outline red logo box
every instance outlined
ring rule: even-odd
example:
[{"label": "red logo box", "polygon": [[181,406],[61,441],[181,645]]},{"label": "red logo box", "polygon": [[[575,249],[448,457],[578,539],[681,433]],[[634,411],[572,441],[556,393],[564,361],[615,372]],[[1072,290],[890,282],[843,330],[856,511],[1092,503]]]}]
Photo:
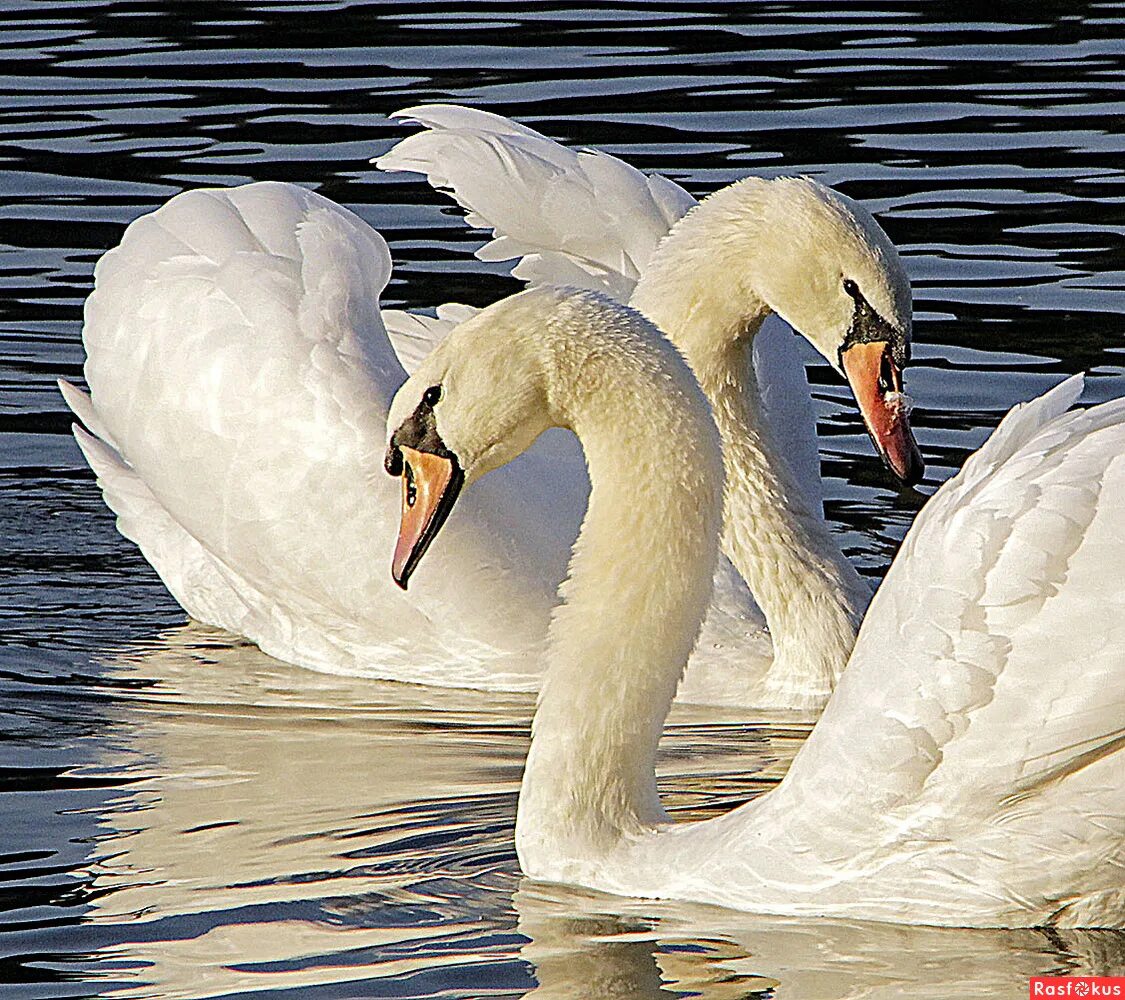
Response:
[{"label": "red logo box", "polygon": [[1040,1000],[1040,998],[1077,998],[1093,1000],[1097,998],[1121,998],[1125,1000],[1125,976],[1069,976],[1065,977],[1032,977],[1029,982],[1029,1000]]}]

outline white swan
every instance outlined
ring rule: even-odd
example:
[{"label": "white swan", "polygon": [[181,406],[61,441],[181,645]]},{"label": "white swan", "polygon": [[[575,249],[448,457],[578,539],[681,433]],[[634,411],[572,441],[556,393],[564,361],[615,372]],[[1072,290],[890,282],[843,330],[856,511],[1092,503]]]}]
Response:
[{"label": "white swan", "polygon": [[[771,312],[781,316],[849,380],[873,440],[892,472],[911,483],[921,478],[922,462],[903,407],[901,368],[910,354],[911,292],[897,252],[875,220],[859,205],[816,182],[804,178],[745,179],[697,203],[684,189],[659,175],[648,176],[597,150],[573,151],[501,116],[457,106],[437,105],[409,108],[394,115],[426,126],[375,161],[382,170],[423,172],[434,186],[451,191],[474,225],[493,229],[494,239],[477,253],[488,261],[520,258],[512,273],[529,281],[589,288],[629,303],[649,318],[682,350],[710,400],[722,439],[727,476],[724,551],[749,586],[770,625],[774,659],[754,698],[756,704],[820,706],[848,657],[871,593],[840,550],[823,517],[819,462],[803,366],[793,354],[792,339],[758,332]],[[392,335],[421,336],[427,348],[447,328],[420,332],[418,321],[392,311],[387,318]]]},{"label": "white swan", "polygon": [[[64,384],[66,400],[94,435],[77,435],[124,534],[135,541],[191,616],[247,636],[278,658],[317,668],[432,684],[523,690],[537,687],[547,623],[585,503],[587,487],[581,451],[571,437],[555,432],[463,509],[406,598],[393,587],[377,554],[394,538],[381,483],[371,484],[389,401],[419,345],[400,333],[392,350],[377,305],[391,268],[383,239],[354,215],[303,189],[276,184],[184,193],[129,227],[121,244],[99,262],[84,329],[90,397]],[[819,706],[851,646],[868,591],[832,541],[816,503],[806,503],[753,415],[760,394],[743,399],[737,378],[723,400],[735,438],[742,488],[731,496],[732,539],[747,531],[758,542],[735,544],[742,569],[766,597],[774,651],[745,585],[725,560],[719,562],[714,605],[682,696],[696,702]],[[863,221],[820,189],[797,183],[794,205],[820,205],[822,247],[788,240],[804,259],[774,272],[796,283],[789,294],[807,298],[802,281],[841,266],[840,255],[882,296],[901,276],[893,250],[845,237]],[[833,284],[814,329],[861,337],[883,328]],[[705,237],[712,215],[737,250],[740,197],[712,199],[677,228],[688,245]],[[753,324],[764,306],[747,287],[719,292],[741,296]],[[737,367],[742,342],[737,337],[730,363]],[[757,229],[742,243],[762,248]]]},{"label": "white swan", "polygon": [[1125,400],[1066,414],[1083,386],[1078,377],[1014,412],[924,508],[871,606],[847,669],[821,719],[778,788],[717,820],[671,824],[658,798],[653,764],[660,731],[707,605],[721,512],[721,457],[706,401],[680,357],[639,316],[591,293],[539,289],[494,305],[458,328],[413,374],[391,405],[388,470],[407,474],[401,545],[424,547],[458,489],[509,460],[548,426],[571,427],[584,445],[593,487],[557,612],[517,814],[516,845],[524,871],[541,880],[574,883],[625,895],[687,899],[755,911],[968,926],[1125,926],[1125,592],[1114,575],[1125,554]]}]

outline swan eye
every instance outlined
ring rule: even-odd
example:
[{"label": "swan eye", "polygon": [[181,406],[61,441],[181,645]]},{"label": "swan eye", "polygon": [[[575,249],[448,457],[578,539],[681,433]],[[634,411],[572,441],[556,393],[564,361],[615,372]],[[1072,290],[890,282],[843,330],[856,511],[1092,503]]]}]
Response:
[{"label": "swan eye", "polygon": [[859,294],[858,286],[855,281],[849,278],[845,278],[843,281],[843,288],[846,294],[855,299]]},{"label": "swan eye", "polygon": [[442,393],[442,388],[439,384],[426,389],[423,395],[422,399],[424,403],[432,407],[441,399]]}]

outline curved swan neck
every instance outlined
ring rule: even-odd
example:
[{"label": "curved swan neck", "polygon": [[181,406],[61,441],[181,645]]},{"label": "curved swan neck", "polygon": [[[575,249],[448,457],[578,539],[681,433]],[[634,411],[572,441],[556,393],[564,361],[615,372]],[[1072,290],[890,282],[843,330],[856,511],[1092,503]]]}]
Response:
[{"label": "curved swan neck", "polygon": [[629,303],[656,324],[686,356],[693,368],[755,331],[771,309],[754,287],[751,277],[770,265],[759,257],[763,254],[766,211],[771,195],[770,181],[748,178],[712,194],[677,222],[657,247],[637,283]]},{"label": "curved swan neck", "polygon": [[746,582],[767,619],[773,641],[774,658],[760,696],[762,703],[818,708],[827,699],[849,657],[871,592],[837,545],[820,511],[811,509],[786,460],[782,456],[761,413],[761,401],[756,380],[738,378],[748,367],[749,351],[737,346],[724,376],[710,381],[707,389],[724,445],[727,486],[722,548]]},{"label": "curved swan neck", "polygon": [[704,398],[679,354],[659,336],[585,339],[574,335],[580,324],[564,314],[569,343],[552,356],[549,395],[555,421],[574,430],[584,446],[592,483],[589,505],[549,634],[548,668],[540,695],[517,817],[517,847],[524,870],[532,875],[561,858],[586,857],[663,818],[655,786],[655,754],[662,726],[708,605],[721,516],[722,466],[718,438]]},{"label": "curved swan neck", "polygon": [[774,642],[774,661],[760,697],[762,702],[817,707],[827,698],[851,650],[871,592],[841,551],[819,510],[811,510],[764,417],[753,362],[753,339],[770,310],[746,279],[770,264],[753,256],[764,252],[759,235],[771,183],[752,178],[710,196],[678,224],[660,246],[639,282],[631,303],[655,323],[683,352],[711,403],[722,441],[727,483],[723,549],[747,583],[767,619]]}]

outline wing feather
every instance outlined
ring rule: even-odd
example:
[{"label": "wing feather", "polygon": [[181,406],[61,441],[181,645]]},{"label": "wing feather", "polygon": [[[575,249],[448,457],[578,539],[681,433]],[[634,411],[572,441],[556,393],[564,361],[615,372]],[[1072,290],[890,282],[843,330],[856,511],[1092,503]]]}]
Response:
[{"label": "wing feather", "polygon": [[1066,414],[1083,387],[1079,376],[1009,414],[989,440],[931,500],[920,514],[871,606],[847,669],[823,716],[763,815],[783,816],[810,878],[821,860],[827,872],[844,853],[855,867],[870,862],[908,894],[938,870],[973,882],[980,897],[1005,898],[1012,908],[1058,904],[1041,918],[1064,922],[1096,921],[1098,904],[1119,892],[1125,849],[1125,595],[1119,572],[1125,561],[1125,399]]},{"label": "wing feather", "polygon": [[459,303],[448,303],[438,306],[435,317],[396,309],[383,309],[382,318],[393,348],[400,362],[408,374],[412,374],[421,362],[454,327],[479,312],[478,308]]},{"label": "wing feather", "polygon": [[391,116],[423,124],[426,130],[406,138],[374,162],[381,170],[423,173],[434,187],[448,191],[465,210],[469,224],[492,230],[494,238],[476,254],[484,261],[519,260],[512,273],[521,280],[590,288],[626,301],[661,237],[697,202],[685,191],[667,178],[646,175],[620,160],[597,150],[571,150],[528,128],[491,113],[449,105],[410,107]]},{"label": "wing feather", "polygon": [[[357,216],[313,193],[287,184],[189,191],[129,226],[120,245],[101,258],[83,329],[91,396],[64,387],[65,398],[92,433],[77,435],[123,533],[137,542],[183,606],[194,616],[244,634],[273,654],[296,663],[446,684],[529,687],[539,663],[528,652],[538,648],[584,505],[586,482],[581,452],[573,438],[552,438],[492,477],[460,502],[458,514],[405,596],[391,580],[385,557],[396,533],[399,486],[381,472],[389,402],[406,376],[385,332],[377,302],[391,270],[383,239]],[[465,315],[468,307],[449,306],[426,333],[435,339],[446,322]]]}]

